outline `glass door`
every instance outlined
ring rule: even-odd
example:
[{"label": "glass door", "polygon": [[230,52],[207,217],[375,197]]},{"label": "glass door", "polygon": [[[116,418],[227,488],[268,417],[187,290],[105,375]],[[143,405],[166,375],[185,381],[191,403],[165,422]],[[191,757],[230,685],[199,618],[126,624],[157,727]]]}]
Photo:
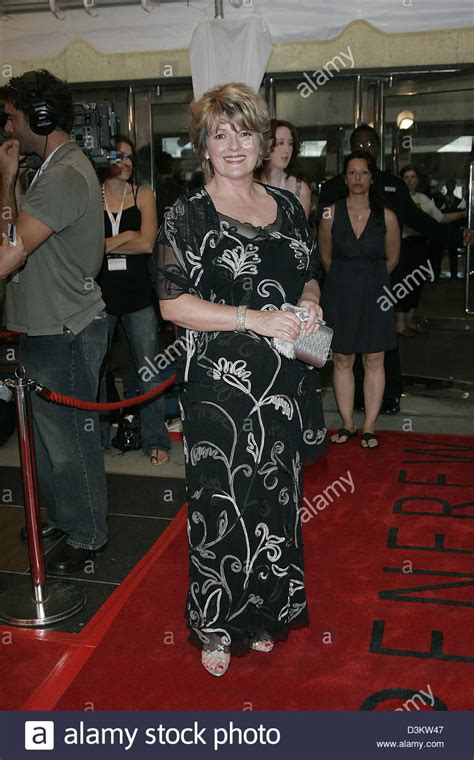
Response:
[{"label": "glass door", "polygon": [[[384,155],[386,168],[397,174],[407,165],[414,166],[419,177],[418,191],[427,195],[442,212],[464,211],[466,218],[463,222],[467,226],[467,214],[470,166],[473,155],[474,127],[474,74],[447,77],[433,76],[395,81],[390,88],[386,86],[383,101],[384,123]],[[464,315],[464,297],[467,262],[465,249],[454,242],[455,237],[453,232],[453,245],[439,245],[432,255],[440,258],[437,268],[440,285],[434,294],[432,303],[425,305],[431,313],[426,315],[440,318],[461,319]]]},{"label": "glass door", "polygon": [[[472,245],[468,245],[466,251],[466,264],[465,287],[465,299],[464,310],[467,315],[474,315],[474,291],[472,286],[472,282],[474,275],[474,260],[473,256],[474,252]],[[468,227],[474,230],[474,160],[470,165],[469,185],[468,216]]]},{"label": "glass door", "polygon": [[[404,167],[412,167],[418,178],[417,192],[429,197],[424,200],[418,195],[414,196],[415,202],[439,221],[440,236],[438,240],[425,241],[426,266],[431,265],[432,273],[424,282],[420,300],[415,313],[415,321],[422,332],[410,338],[401,337],[399,343],[402,371],[408,382],[412,380],[414,389],[420,381],[426,380],[426,388],[451,388],[453,393],[472,388],[472,331],[474,327],[474,315],[471,282],[472,259],[463,245],[459,228],[468,225],[468,209],[474,193],[471,189],[474,130],[474,72],[432,72],[405,77],[392,77],[384,85],[382,117],[384,126],[383,148],[386,169],[398,175]],[[408,254],[412,248],[402,245],[402,257],[405,250],[404,271],[415,272],[416,263],[410,262]],[[449,213],[464,214],[464,218],[448,223],[444,215]]]}]

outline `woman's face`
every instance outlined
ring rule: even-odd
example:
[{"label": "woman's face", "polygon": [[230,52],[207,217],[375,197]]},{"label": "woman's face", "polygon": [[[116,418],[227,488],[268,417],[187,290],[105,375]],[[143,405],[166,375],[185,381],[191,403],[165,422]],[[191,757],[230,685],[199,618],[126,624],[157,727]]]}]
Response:
[{"label": "woman's face", "polygon": [[121,159],[118,164],[113,165],[110,170],[110,176],[124,181],[128,181],[132,175],[133,167],[133,163],[131,158],[132,154],[132,149],[131,145],[125,142],[118,142],[116,146],[116,150],[127,155]]},{"label": "woman's face", "polygon": [[345,177],[349,192],[357,195],[361,195],[369,191],[372,180],[372,176],[366,160],[362,158],[357,158],[350,161],[347,167]]},{"label": "woman's face", "polygon": [[403,178],[410,192],[415,193],[418,185],[418,176],[416,172],[412,170],[409,170],[404,173]]},{"label": "woman's face", "polygon": [[258,158],[260,145],[258,134],[236,125],[234,129],[229,122],[223,121],[213,127],[208,134],[208,142],[207,151],[215,174],[229,179],[238,179],[253,174]]},{"label": "woman's face", "polygon": [[276,129],[275,138],[275,146],[272,151],[269,158],[269,162],[275,169],[284,170],[288,165],[291,159],[294,145],[291,132],[286,126],[280,126]]}]

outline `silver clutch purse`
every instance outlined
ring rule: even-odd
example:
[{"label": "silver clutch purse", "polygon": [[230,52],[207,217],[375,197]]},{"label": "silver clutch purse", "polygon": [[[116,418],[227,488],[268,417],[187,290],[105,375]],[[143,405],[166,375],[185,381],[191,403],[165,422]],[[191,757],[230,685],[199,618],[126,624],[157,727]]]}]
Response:
[{"label": "silver clutch purse", "polygon": [[[327,326],[323,320],[317,320],[320,326],[318,330],[311,335],[303,335],[293,342],[287,342],[273,337],[272,344],[277,351],[288,358],[292,359],[297,358],[306,363],[319,368],[324,366],[330,354],[330,348],[333,335],[333,330]],[[294,306],[290,304],[286,303],[281,306],[281,311],[291,311],[297,315],[303,323],[309,318],[309,313],[306,308]]]}]

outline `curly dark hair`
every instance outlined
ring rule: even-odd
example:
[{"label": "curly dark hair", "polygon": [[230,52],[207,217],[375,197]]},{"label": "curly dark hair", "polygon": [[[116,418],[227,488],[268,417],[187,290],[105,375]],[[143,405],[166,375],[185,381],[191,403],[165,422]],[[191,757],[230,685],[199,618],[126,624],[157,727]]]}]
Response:
[{"label": "curly dark hair", "polygon": [[45,69],[41,69],[33,71],[29,71],[19,76],[11,78],[8,84],[0,88],[0,101],[8,102],[27,116],[29,110],[33,103],[43,101],[49,103],[56,109],[58,116],[58,128],[69,133],[73,127],[74,113],[72,95],[68,85]]},{"label": "curly dark hair", "polygon": [[344,161],[343,170],[344,177],[346,175],[347,169],[350,162],[355,159],[360,159],[365,160],[373,181],[369,190],[369,201],[371,210],[374,214],[379,219],[384,217],[384,210],[386,206],[384,199],[383,187],[379,179],[376,161],[372,155],[365,151],[360,150],[356,150],[347,155]]}]

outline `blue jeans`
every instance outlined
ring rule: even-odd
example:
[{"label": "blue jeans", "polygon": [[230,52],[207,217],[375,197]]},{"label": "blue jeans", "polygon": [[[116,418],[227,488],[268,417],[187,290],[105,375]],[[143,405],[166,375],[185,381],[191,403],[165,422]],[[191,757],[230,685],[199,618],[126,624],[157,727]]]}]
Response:
[{"label": "blue jeans", "polygon": [[[159,328],[158,321],[154,307],[150,306],[144,309],[124,315],[120,317],[108,314],[108,346],[110,346],[118,319],[121,319],[126,334],[138,379],[138,384],[141,392],[146,392],[156,387],[162,380],[160,373],[152,373],[145,360],[147,357],[153,365],[154,358],[158,352],[158,336]],[[145,455],[149,456],[154,449],[169,450],[171,445],[168,433],[165,424],[165,394],[161,394],[152,401],[132,407],[124,413],[130,413],[140,411],[142,447]],[[110,423],[106,419],[102,423],[102,438],[104,445],[108,445],[110,438]],[[99,398],[102,402],[107,400],[107,392],[105,376],[105,371],[100,383]],[[147,372],[139,372],[144,368]]]},{"label": "blue jeans", "polygon": [[[31,396],[34,421],[35,445],[39,486],[47,508],[48,523],[61,529],[68,536],[67,543],[73,546],[88,549],[99,549],[107,540],[107,490],[100,436],[99,418],[96,412],[78,410],[46,401],[32,391]],[[76,336],[70,330],[58,335],[33,337],[22,334],[20,342],[20,360],[25,367],[28,377],[51,389],[79,399],[96,401],[101,366],[106,352],[107,338],[106,316],[104,311]]]}]

